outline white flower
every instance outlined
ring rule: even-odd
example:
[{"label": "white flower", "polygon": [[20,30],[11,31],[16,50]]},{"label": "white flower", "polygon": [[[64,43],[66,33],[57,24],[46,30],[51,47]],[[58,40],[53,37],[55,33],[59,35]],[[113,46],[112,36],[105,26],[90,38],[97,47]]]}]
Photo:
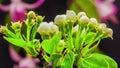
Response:
[{"label": "white flower", "polygon": [[64,22],[66,19],[66,15],[57,15],[54,20],[55,24],[59,26],[61,26]]},{"label": "white flower", "polygon": [[91,24],[96,25],[98,23],[96,19],[94,18],[90,18],[90,23],[93,23]]},{"label": "white flower", "polygon": [[102,23],[102,25],[101,23],[99,27],[103,29],[107,27],[106,24]]},{"label": "white flower", "polygon": [[67,10],[66,15],[66,19],[71,22],[73,23],[77,20],[76,17],[77,17],[75,12],[71,10]]},{"label": "white flower", "polygon": [[79,20],[80,23],[84,24],[88,24],[89,20],[90,19],[86,16],[81,16]]},{"label": "white flower", "polygon": [[44,22],[40,23],[40,24],[38,28],[38,32],[41,34],[49,34],[50,30],[50,26],[47,22]]},{"label": "white flower", "polygon": [[105,33],[105,32],[107,28],[106,24],[102,23],[103,24],[99,24],[97,28],[97,30],[103,33]]},{"label": "white flower", "polygon": [[83,16],[86,16],[86,13],[84,12],[79,12],[77,16],[78,18],[78,19]]},{"label": "white flower", "polygon": [[49,23],[50,27],[50,32],[53,33],[58,31],[58,26],[53,23],[54,22],[51,22]]},{"label": "white flower", "polygon": [[107,28],[105,32],[105,33],[107,36],[112,38],[113,34],[113,30],[111,28]]}]

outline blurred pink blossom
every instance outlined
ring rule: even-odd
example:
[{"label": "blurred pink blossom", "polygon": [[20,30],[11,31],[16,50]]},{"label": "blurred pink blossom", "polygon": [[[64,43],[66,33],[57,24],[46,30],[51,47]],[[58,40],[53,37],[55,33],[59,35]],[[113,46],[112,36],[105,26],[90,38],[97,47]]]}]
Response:
[{"label": "blurred pink blossom", "polygon": [[7,5],[1,5],[0,3],[0,10],[9,12],[10,14],[11,20],[15,22],[19,20],[20,21],[22,21],[26,19],[26,15],[25,14],[27,11],[27,9],[34,9],[42,5],[44,1],[45,0],[39,0],[33,4],[29,4],[25,3],[21,0],[11,0],[11,4]]},{"label": "blurred pink blossom", "polygon": [[118,24],[118,21],[115,15],[116,15],[118,10],[117,11],[117,7],[114,5],[114,1],[116,0],[95,0],[95,5],[99,14],[101,22],[105,22],[109,19],[110,19],[115,23],[113,24]]},{"label": "blurred pink blossom", "polygon": [[24,57],[22,57],[14,51],[14,50],[10,45],[9,49],[10,55],[13,61],[18,63],[18,65],[14,65],[14,67],[12,68],[38,68],[37,63],[39,63],[41,61],[37,58],[33,58],[29,56],[29,57],[22,58]]}]

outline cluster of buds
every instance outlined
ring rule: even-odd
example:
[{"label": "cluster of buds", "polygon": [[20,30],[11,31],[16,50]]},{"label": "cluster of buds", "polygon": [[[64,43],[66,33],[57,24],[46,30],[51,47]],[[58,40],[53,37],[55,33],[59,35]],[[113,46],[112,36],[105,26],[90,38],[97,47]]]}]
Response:
[{"label": "cluster of buds", "polygon": [[[98,21],[94,18],[88,18],[86,14],[83,12],[79,12],[77,16],[78,20],[78,24],[81,24],[79,26],[86,26],[88,27],[86,28],[91,27],[90,30],[93,29],[95,30],[92,30],[97,32],[98,31],[103,34],[107,37],[111,37],[112,38],[113,33],[112,29],[107,27],[106,24],[101,23],[103,24],[96,22]],[[78,25],[76,25],[73,30],[75,31],[79,31],[78,30]]]},{"label": "cluster of buds", "polygon": [[[54,22],[42,22],[44,18],[44,17],[36,15],[33,11],[30,11],[27,15],[28,18],[24,21],[24,24],[20,23],[21,22],[11,23],[10,27],[8,25],[6,26],[1,26],[0,29],[0,33],[2,33],[6,32],[6,37],[4,37],[7,41],[17,46],[21,47],[25,49],[27,53],[33,56],[38,56],[36,55],[40,54],[41,57],[42,55],[45,61],[52,63],[49,61],[53,60],[53,64],[55,59],[55,63],[56,64],[58,64],[53,66],[61,65],[68,64],[65,62],[69,62],[70,59],[71,67],[68,66],[68,68],[72,68],[72,66],[74,63],[75,61],[75,65],[78,65],[79,63],[78,64],[79,60],[81,64],[82,61],[81,60],[82,56],[83,58],[86,57],[94,52],[98,45],[101,39],[108,37],[110,37],[112,38],[113,33],[112,29],[107,27],[106,24],[97,23],[99,22],[94,18],[90,18],[83,12],[79,12],[77,15],[74,11],[70,10],[67,10],[66,14],[58,15],[55,17]],[[42,38],[41,44],[40,42],[37,38],[36,40],[35,38],[37,31],[41,36],[41,40]],[[25,33],[22,31],[25,26],[26,33]],[[44,52],[42,53],[38,53],[40,52]],[[56,63],[57,60],[58,63]],[[13,30],[11,30],[12,28]],[[42,47],[42,51],[41,49]]]},{"label": "cluster of buds", "polygon": [[48,22],[44,22],[40,23],[40,24],[38,28],[38,32],[42,35],[43,34],[47,35],[56,33],[58,30],[57,24],[56,26],[53,22],[46,23]]},{"label": "cluster of buds", "polygon": [[65,14],[59,15],[56,16],[54,20],[54,21],[56,25],[61,26],[67,24],[74,24],[76,21],[77,20],[77,16],[75,12],[71,10],[67,10],[66,12],[66,16]]},{"label": "cluster of buds", "polygon": [[54,20],[55,24],[59,26],[59,27],[63,26],[67,24],[71,24],[71,22],[73,26],[75,22],[76,23],[77,21],[77,25],[75,27],[74,25],[73,32],[79,31],[78,30],[78,28],[82,26],[92,27],[90,29],[90,30],[93,29],[95,30],[93,31],[100,31],[100,32],[108,37],[111,37],[112,39],[113,32],[111,28],[107,28],[106,24],[102,24],[98,23],[98,21],[94,18],[89,18],[86,14],[85,12],[79,12],[77,15],[74,11],[70,10],[67,10],[66,13],[67,14],[57,15]]},{"label": "cluster of buds", "polygon": [[12,23],[11,27],[14,29],[19,29],[23,26],[22,25],[20,21],[16,22],[12,22],[11,25]]}]

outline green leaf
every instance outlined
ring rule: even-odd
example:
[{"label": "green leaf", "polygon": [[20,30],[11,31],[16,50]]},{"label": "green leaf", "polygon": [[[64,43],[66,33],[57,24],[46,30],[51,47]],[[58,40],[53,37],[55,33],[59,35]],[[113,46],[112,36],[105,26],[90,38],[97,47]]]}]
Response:
[{"label": "green leaf", "polygon": [[85,12],[86,12],[89,17],[93,17],[97,19],[98,21],[99,19],[98,13],[94,4],[94,1],[90,0],[72,0],[74,1],[70,4],[69,9],[71,9],[77,12],[80,12],[81,10]]},{"label": "green leaf", "polygon": [[61,67],[64,68],[73,68],[74,58],[74,53],[73,52],[69,52],[63,59],[64,59],[61,63]]},{"label": "green leaf", "polygon": [[29,54],[33,56],[37,56],[39,53],[38,54],[39,51],[37,50],[40,50],[40,44],[38,40],[33,40],[35,41],[31,41],[27,42],[26,48],[25,49],[28,53]]},{"label": "green leaf", "polygon": [[91,32],[87,33],[87,34],[85,38],[85,44],[87,44],[94,43],[94,40],[96,36],[96,33],[92,32]]},{"label": "green leaf", "polygon": [[8,41],[10,43],[17,46],[25,48],[23,47],[26,47],[26,42],[22,40],[13,38],[5,37],[3,38]]},{"label": "green leaf", "polygon": [[32,41],[35,37],[37,32],[37,30],[41,22],[43,21],[44,17],[40,16],[37,16],[36,18],[36,22],[34,26],[32,27],[31,34],[31,39]]},{"label": "green leaf", "polygon": [[5,31],[7,32],[6,34],[7,36],[17,39],[15,38],[19,38],[17,35],[8,29]]},{"label": "green leaf", "polygon": [[100,42],[100,40],[98,41],[97,42],[93,44],[89,44],[84,47],[81,52],[82,54],[82,56],[87,56],[87,54],[91,54],[91,53],[95,52],[96,48],[97,50],[98,45]]},{"label": "green leaf", "polygon": [[42,43],[42,47],[46,53],[47,52],[48,54],[52,54],[55,53],[56,49],[57,50],[59,43],[61,39],[61,33],[57,33],[59,34],[56,34],[53,38],[48,40],[44,40]]},{"label": "green leaf", "polygon": [[117,64],[113,59],[108,56],[96,53],[89,55],[88,57],[82,58],[81,62],[79,64],[79,68],[118,68]]},{"label": "green leaf", "polygon": [[[77,34],[75,45],[75,46],[78,51],[83,45],[85,41],[86,33],[86,28],[84,27],[85,28],[79,27],[79,30]],[[79,26],[80,26],[80,25],[79,24]]]},{"label": "green leaf", "polygon": [[44,54],[43,57],[46,61],[46,62],[50,63],[51,61],[55,61],[53,62],[54,66],[55,67],[56,67],[58,62],[61,56],[62,58],[62,55],[58,54],[54,54],[50,56],[49,56],[46,54]]},{"label": "green leaf", "polygon": [[33,40],[35,38],[37,31],[39,25],[36,23],[31,30],[31,40]]},{"label": "green leaf", "polygon": [[56,68],[56,66],[57,66],[59,61],[62,56],[63,55],[58,54],[54,54],[50,57],[50,61],[53,60],[53,67]]}]

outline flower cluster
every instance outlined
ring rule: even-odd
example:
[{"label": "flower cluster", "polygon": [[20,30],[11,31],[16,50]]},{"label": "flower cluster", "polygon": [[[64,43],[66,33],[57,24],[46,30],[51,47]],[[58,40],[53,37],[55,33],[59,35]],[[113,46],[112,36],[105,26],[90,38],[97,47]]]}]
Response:
[{"label": "flower cluster", "polygon": [[[67,68],[74,68],[72,67],[84,68],[88,67],[93,68],[99,68],[101,65],[103,68],[107,68],[107,66],[111,67],[112,68],[117,68],[117,65],[115,61],[109,57],[107,56],[96,52],[96,47],[97,49],[99,42],[100,44],[101,39],[109,37],[112,38],[113,32],[111,28],[109,28],[104,24],[98,23],[96,19],[94,18],[90,18],[83,12],[79,12],[77,15],[74,11],[70,10],[67,10],[66,14],[58,15],[55,17],[54,22],[42,22],[42,21],[44,17],[36,15],[34,12],[30,11],[27,16],[28,17],[23,24],[21,23],[12,24],[11,27],[12,30],[11,30],[7,27],[9,26],[5,27],[6,31],[5,37],[3,38],[9,42],[17,46],[24,48],[29,55],[35,56],[39,55],[43,57],[41,58],[40,59],[40,60],[43,66],[50,68],[51,66],[54,68],[58,67]],[[38,32],[42,40],[40,40],[36,39],[36,32]],[[5,29],[4,28],[3,25],[0,29]],[[98,62],[94,63],[94,61],[95,60]],[[3,31],[2,31],[0,30],[1,32],[5,32]],[[26,29],[26,32],[22,32],[25,31]],[[103,62],[105,63],[100,63]],[[20,24],[22,25],[19,25]],[[18,27],[20,28],[17,28]],[[16,31],[17,30],[19,31]],[[110,61],[112,62],[109,62]],[[105,66],[102,66],[103,65]],[[110,65],[112,66],[109,66]]]},{"label": "flower cluster", "polygon": [[111,19],[112,22],[113,20],[114,24],[118,24],[118,21],[116,16],[115,15],[117,14],[118,10],[115,4],[114,5],[115,0],[94,0],[95,6],[96,7],[100,17],[101,22],[104,22]]},{"label": "flower cluster", "polygon": [[38,28],[38,32],[41,34],[44,34],[49,35],[50,33],[54,33],[58,31],[58,27],[52,22],[46,23],[48,22],[42,22]]}]

